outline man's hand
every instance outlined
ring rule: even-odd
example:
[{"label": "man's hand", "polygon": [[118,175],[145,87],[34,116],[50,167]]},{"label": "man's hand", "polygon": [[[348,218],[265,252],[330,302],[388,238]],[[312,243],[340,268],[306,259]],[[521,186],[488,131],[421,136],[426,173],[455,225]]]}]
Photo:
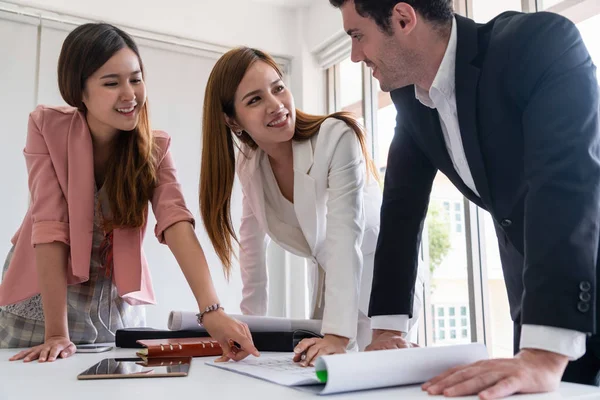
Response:
[{"label": "man's hand", "polygon": [[568,357],[559,354],[542,350],[530,349],[522,349],[513,359],[496,359],[481,361],[470,365],[456,367],[451,369],[423,384],[422,389],[427,391],[431,395],[444,395],[450,397],[464,396],[478,394],[481,400],[500,399],[516,393],[533,393],[550,392],[556,390],[568,362]]},{"label": "man's hand", "polygon": [[375,329],[373,332],[372,340],[371,344],[366,347],[364,351],[370,351],[392,349],[400,349],[405,348],[420,347],[416,344],[412,343],[408,341],[402,337],[402,332],[398,331],[387,330],[383,330]]}]

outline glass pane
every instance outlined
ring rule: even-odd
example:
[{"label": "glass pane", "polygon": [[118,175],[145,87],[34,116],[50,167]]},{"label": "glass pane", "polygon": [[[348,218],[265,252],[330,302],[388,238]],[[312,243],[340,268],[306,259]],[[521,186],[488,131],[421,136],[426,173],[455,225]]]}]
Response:
[{"label": "glass pane", "polygon": [[[426,222],[427,232],[424,237],[428,242],[424,241],[423,246],[427,246],[429,258],[430,290],[429,296],[431,303],[439,307],[445,306],[450,317],[456,317],[463,308],[468,310],[469,298],[469,290],[467,276],[467,261],[466,244],[463,224],[464,216],[462,204],[463,196],[443,174],[438,173],[434,180]],[[470,335],[465,338],[457,337],[457,333],[454,329],[454,337],[449,331],[443,340],[438,335],[433,335],[435,345],[470,343]],[[450,318],[446,325],[455,328],[458,324],[456,318]],[[470,325],[465,326],[470,332]]]},{"label": "glass pane", "polygon": [[456,330],[451,330],[450,333],[450,339],[456,339]]},{"label": "glass pane", "polygon": [[565,1],[567,0],[537,0],[537,6],[539,11],[545,10],[556,5]]},{"label": "glass pane", "polygon": [[466,338],[470,335],[468,335],[468,330],[466,329],[462,329],[461,334],[461,338]]},{"label": "glass pane", "polygon": [[600,65],[600,14],[598,14],[581,22],[577,25],[578,29],[579,29],[584,42],[591,56],[593,61],[596,66]]},{"label": "glass pane", "polygon": [[362,63],[354,63],[348,58],[340,63],[340,104],[342,110],[352,112],[360,119],[364,126],[363,97]]},{"label": "glass pane", "polygon": [[480,239],[483,250],[483,256],[482,261],[487,269],[489,297],[490,323],[491,331],[487,338],[487,346],[490,352],[490,356],[494,358],[505,357],[511,357],[513,354],[513,323],[510,316],[509,306],[507,294],[499,253],[497,238],[491,215],[487,211],[479,210],[480,216],[483,216],[483,234]]},{"label": "glass pane", "polygon": [[445,328],[445,320],[443,319],[439,319],[438,322],[438,327],[441,328]]},{"label": "glass pane", "polygon": [[467,307],[463,307],[465,306],[461,307],[461,316],[466,316],[467,314]]},{"label": "glass pane", "polygon": [[495,17],[505,11],[521,11],[522,7],[521,0],[504,0],[500,1],[480,0],[473,0],[473,19],[477,22],[483,23],[487,22]]},{"label": "glass pane", "polygon": [[[424,231],[422,244],[429,269],[429,288],[430,292],[425,294],[429,298],[431,306],[429,320],[434,321],[438,317],[444,317],[444,307],[453,307],[453,315],[457,314],[461,307],[468,307],[469,301],[469,290],[467,276],[467,261],[466,244],[463,224],[464,218],[464,211],[462,205],[464,198],[444,174],[438,173],[434,179]],[[384,176],[387,163],[388,150],[394,134],[396,122],[396,110],[391,100],[389,93],[383,92],[377,88],[376,93],[378,97],[378,110],[376,114],[377,138],[376,142],[377,150],[375,161],[377,167]],[[466,338],[455,338],[451,340],[448,333],[442,333],[444,328],[438,324],[432,324],[433,333],[429,336],[431,345],[438,345],[462,343],[470,343],[470,335]],[[459,214],[460,218],[457,222],[454,214]],[[470,333],[470,320],[467,328]],[[459,208],[455,209],[458,202]]]},{"label": "glass pane", "polygon": [[380,92],[379,93],[379,107],[377,114],[377,150],[375,159],[375,163],[383,178],[386,169],[389,147],[392,141],[395,130],[396,122],[396,110],[388,93]]},{"label": "glass pane", "polygon": [[461,326],[465,327],[466,326],[468,325],[468,321],[467,318],[461,318]]}]

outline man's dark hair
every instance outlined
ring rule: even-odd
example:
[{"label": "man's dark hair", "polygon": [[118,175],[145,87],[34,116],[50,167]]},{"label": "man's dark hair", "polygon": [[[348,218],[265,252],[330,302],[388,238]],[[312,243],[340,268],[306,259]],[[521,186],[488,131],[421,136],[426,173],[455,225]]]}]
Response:
[{"label": "man's dark hair", "polygon": [[[450,21],[453,16],[452,0],[405,0],[401,1],[397,0],[354,0],[355,8],[359,16],[372,18],[384,32],[390,32],[391,25],[390,20],[394,6],[400,2],[403,2],[409,5],[425,19],[435,24],[442,25]],[[334,7],[338,8],[345,4],[348,0],[329,0]]]}]

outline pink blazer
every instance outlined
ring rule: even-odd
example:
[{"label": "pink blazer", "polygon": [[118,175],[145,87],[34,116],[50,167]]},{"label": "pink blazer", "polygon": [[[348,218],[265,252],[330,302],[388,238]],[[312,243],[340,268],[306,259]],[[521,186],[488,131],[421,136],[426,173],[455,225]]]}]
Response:
[{"label": "pink blazer", "polygon": [[[84,115],[75,108],[39,106],[30,114],[26,144],[24,151],[29,177],[30,205],[22,223],[11,241],[15,247],[11,262],[0,286],[0,305],[13,304],[39,293],[34,245],[59,241],[71,246],[67,276],[69,285],[88,281],[92,246],[94,206],[94,186],[93,153],[91,135]],[[155,299],[148,266],[141,247],[146,227],[134,229],[115,229],[113,249],[114,262],[113,279],[119,295],[131,304],[155,304]],[[155,131],[155,139],[159,149],[157,176],[158,180],[151,202],[156,219],[155,234],[160,242],[164,243],[164,231],[177,222],[188,221],[194,225],[194,218],[186,206],[176,175],[175,167],[169,151],[170,137],[165,132]]]}]

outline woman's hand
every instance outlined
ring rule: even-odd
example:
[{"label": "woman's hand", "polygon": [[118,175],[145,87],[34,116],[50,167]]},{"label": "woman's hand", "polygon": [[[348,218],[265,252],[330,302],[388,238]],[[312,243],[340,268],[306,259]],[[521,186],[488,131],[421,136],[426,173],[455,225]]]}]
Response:
[{"label": "woman's hand", "polygon": [[294,362],[300,362],[300,365],[304,367],[309,366],[314,366],[314,363],[319,356],[334,354],[341,354],[346,352],[346,348],[349,342],[349,338],[335,335],[327,334],[322,338],[312,338],[304,339],[298,344],[294,350]]},{"label": "woman's hand", "polygon": [[15,361],[23,359],[24,362],[30,362],[39,359],[39,362],[54,362],[58,357],[67,358],[76,352],[76,346],[70,341],[69,337],[59,336],[47,338],[43,344],[22,351],[9,359],[11,361]]},{"label": "woman's hand", "polygon": [[[223,356],[216,360],[218,362],[224,362],[230,360],[240,361],[251,354],[259,358],[260,354],[253,343],[251,335],[247,325],[230,317],[221,309],[204,314],[202,323],[211,337],[219,342],[223,350]],[[241,346],[237,347],[234,342]]]}]

